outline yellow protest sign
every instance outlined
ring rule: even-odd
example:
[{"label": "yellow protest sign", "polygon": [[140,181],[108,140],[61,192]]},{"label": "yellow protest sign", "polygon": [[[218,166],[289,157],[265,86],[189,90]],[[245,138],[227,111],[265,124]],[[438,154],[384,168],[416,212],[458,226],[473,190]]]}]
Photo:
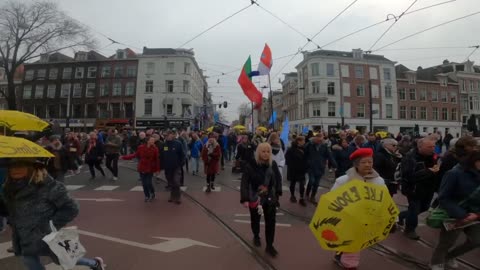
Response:
[{"label": "yellow protest sign", "polygon": [[321,197],[314,215],[309,226],[314,235],[323,249],[336,251],[349,252],[357,252],[375,244],[387,238],[396,221],[399,211],[395,203],[391,197],[386,186],[369,183],[359,180],[352,180],[338,188],[323,195]]}]

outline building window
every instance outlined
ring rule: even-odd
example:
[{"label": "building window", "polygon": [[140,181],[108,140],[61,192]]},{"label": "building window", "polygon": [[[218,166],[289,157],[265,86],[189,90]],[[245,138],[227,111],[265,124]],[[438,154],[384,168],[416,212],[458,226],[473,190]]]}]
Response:
[{"label": "building window", "polygon": [[84,110],[83,110],[84,108],[82,104],[73,104],[72,109],[73,109],[72,116],[74,118],[83,118],[83,114]]},{"label": "building window", "polygon": [[147,68],[146,66],[146,73],[149,74],[154,74],[155,68],[155,64],[151,62],[150,62],[146,64]]},{"label": "building window", "polygon": [[114,71],[114,76],[115,78],[119,78],[123,77],[123,68],[124,70],[123,66],[115,66]]},{"label": "building window", "polygon": [[399,114],[400,112],[399,118],[402,119],[406,119],[406,106],[400,106],[400,109]]},{"label": "building window", "polygon": [[109,84],[107,83],[103,83],[105,84],[100,84],[100,96],[108,96],[109,94]]},{"label": "building window", "polygon": [[409,84],[416,84],[416,75],[413,74],[409,76]]},{"label": "building window", "polygon": [[464,80],[460,80],[459,83],[460,87],[460,91],[463,92],[467,91],[466,90],[466,82]]},{"label": "building window", "polygon": [[438,91],[436,90],[432,90],[431,93],[432,97],[431,101],[433,102],[437,102],[438,100]]},{"label": "building window", "polygon": [[86,97],[94,97],[95,95],[95,91],[96,87],[95,83],[88,83],[86,86]]},{"label": "building window", "polygon": [[327,91],[328,91],[328,95],[335,95],[335,83],[333,82],[328,82]]},{"label": "building window", "polygon": [[125,91],[125,95],[127,96],[131,96],[135,95],[135,83],[133,82],[127,82],[126,84]]},{"label": "building window", "polygon": [[446,108],[442,108],[442,120],[448,120],[448,109]]},{"label": "building window", "polygon": [[124,103],[125,118],[130,118],[134,117],[133,108],[133,103]]},{"label": "building window", "polygon": [[49,71],[49,79],[54,80],[58,78],[58,69],[56,68],[51,68]]},{"label": "building window", "polygon": [[332,77],[333,77],[335,72],[334,71],[334,64],[327,63],[327,76]]},{"label": "building window", "polygon": [[420,119],[422,120],[426,120],[427,118],[427,108],[425,107],[420,107]]},{"label": "building window", "polygon": [[336,115],[336,103],[334,102],[328,102],[328,116],[335,117]]},{"label": "building window", "polygon": [[36,85],[35,88],[35,97],[36,99],[40,99],[44,97],[44,90],[45,86],[43,85]]},{"label": "building window", "polygon": [[27,70],[25,73],[25,80],[32,80],[34,75],[34,70]]},{"label": "building window", "polygon": [[190,63],[184,63],[184,74],[190,74],[191,70],[190,72],[190,67],[191,67]]},{"label": "building window", "polygon": [[434,120],[438,120],[439,118],[438,112],[438,108],[436,107],[435,106],[432,110],[432,119]]},{"label": "building window", "polygon": [[406,100],[406,90],[403,88],[398,90],[399,95],[399,99],[402,100]]},{"label": "building window", "polygon": [[153,80],[147,80],[146,83],[145,88],[145,92],[148,93],[153,93]]},{"label": "building window", "polygon": [[47,118],[57,118],[59,114],[58,113],[58,109],[57,105],[48,105],[47,108]]},{"label": "building window", "polygon": [[457,110],[456,108],[452,108],[451,111],[451,121],[457,121]]},{"label": "building window", "polygon": [[441,78],[440,81],[441,86],[447,86],[448,84],[448,78]]},{"label": "building window", "polygon": [[355,77],[358,78],[364,78],[364,67],[362,66],[355,66]]},{"label": "building window", "polygon": [[169,93],[173,92],[174,86],[174,81],[172,80],[166,80],[166,88],[167,92],[171,92]]},{"label": "building window", "polygon": [[426,96],[427,94],[426,89],[421,89],[419,92],[420,97],[419,98],[420,101],[426,101]]},{"label": "building window", "polygon": [[457,93],[453,92],[451,92],[450,95],[450,102],[456,104],[457,102]]},{"label": "building window", "polygon": [[25,85],[23,89],[23,98],[26,99],[30,99],[32,96],[32,86],[28,85]]},{"label": "building window", "polygon": [[73,96],[74,98],[78,98],[82,96],[82,84],[78,83],[76,83],[75,85],[74,83]]},{"label": "building window", "polygon": [[441,101],[445,103],[447,102],[447,92],[443,91],[441,93]]},{"label": "building window", "polygon": [[417,119],[417,111],[416,107],[412,107],[414,106],[410,107],[410,119]]},{"label": "building window", "polygon": [[470,81],[469,85],[470,87],[470,91],[471,93],[475,93],[475,86],[474,81]]},{"label": "building window", "polygon": [[393,117],[393,105],[391,104],[386,104],[386,119],[392,119]]},{"label": "building window", "polygon": [[65,67],[64,69],[63,67],[63,71],[62,78],[65,79],[71,79],[72,75],[72,68],[70,67]]},{"label": "building window", "polygon": [[87,118],[96,118],[97,111],[96,104],[88,104],[86,105],[87,113]]},{"label": "building window", "polygon": [[102,69],[102,78],[109,78],[111,75],[111,67],[109,66],[104,66]]},{"label": "building window", "polygon": [[183,92],[188,93],[189,93],[190,89],[190,81],[186,80],[184,80],[183,83]]},{"label": "building window", "polygon": [[127,76],[130,77],[136,77],[137,73],[136,75],[137,71],[137,67],[135,66],[128,66],[127,69]]},{"label": "building window", "polygon": [[384,80],[389,81],[391,80],[391,70],[388,68],[384,68],[383,70],[384,76]]},{"label": "building window", "polygon": [[71,84],[62,84],[61,87],[61,91],[60,96],[61,98],[65,98],[69,97],[71,88]]},{"label": "building window", "polygon": [[462,110],[467,111],[469,110],[469,105],[468,98],[463,96],[461,96],[461,102]]},{"label": "building window", "polygon": [[167,103],[166,108],[167,115],[172,115],[173,113],[173,104],[168,104]]},{"label": "building window", "polygon": [[145,99],[144,102],[144,115],[152,115],[152,99]]},{"label": "building window", "polygon": [[173,74],[174,72],[174,62],[167,62],[167,67],[166,65],[167,70],[166,74],[167,73]]},{"label": "building window", "polygon": [[362,104],[357,104],[357,117],[360,118],[364,118],[365,116],[365,104],[364,104],[360,103]]},{"label": "building window", "polygon": [[361,97],[365,96],[365,92],[364,85],[357,85],[356,92],[357,90],[357,96]]},{"label": "building window", "polygon": [[319,76],[320,74],[319,67],[319,63],[312,63],[311,66],[311,72],[312,76]]},{"label": "building window", "polygon": [[312,105],[313,113],[313,117],[320,117],[321,115],[321,107],[320,103],[315,103]]},{"label": "building window", "polygon": [[111,103],[112,118],[121,118],[121,116],[120,103]]},{"label": "building window", "polygon": [[409,89],[409,99],[413,101],[416,100],[416,89]]},{"label": "building window", "polygon": [[87,77],[90,78],[96,78],[97,76],[97,67],[88,67]]},{"label": "building window", "polygon": [[37,71],[37,79],[40,80],[45,80],[46,78],[46,69],[40,69],[38,70]]},{"label": "building window", "polygon": [[98,103],[99,118],[109,118],[109,114],[107,104],[105,103],[100,103],[99,105]]},{"label": "building window", "polygon": [[47,98],[55,98],[56,94],[56,85],[48,85],[47,96]]},{"label": "building window", "polygon": [[122,91],[122,84],[120,83],[114,83],[113,86],[112,96],[120,96]]},{"label": "building window", "polygon": [[320,93],[320,82],[318,81],[313,81],[312,84],[312,92],[313,94],[317,94]]},{"label": "building window", "polygon": [[385,86],[385,95],[384,93],[385,98],[392,98],[392,85],[389,83],[388,82]]},{"label": "building window", "polygon": [[82,79],[84,76],[84,67],[76,67],[75,72],[75,78],[78,79]]}]

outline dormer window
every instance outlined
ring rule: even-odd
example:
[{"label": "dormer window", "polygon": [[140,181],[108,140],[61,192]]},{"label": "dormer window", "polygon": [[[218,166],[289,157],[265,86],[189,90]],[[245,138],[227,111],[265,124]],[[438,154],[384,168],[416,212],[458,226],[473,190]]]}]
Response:
[{"label": "dormer window", "polygon": [[416,76],[415,74],[411,74],[409,77],[409,84],[416,84]]},{"label": "dormer window", "polygon": [[75,60],[82,61],[88,60],[87,59],[87,54],[84,52],[77,52],[76,55]]},{"label": "dormer window", "polygon": [[116,53],[116,58],[119,59],[125,59],[126,57],[125,51],[123,50],[118,50]]},{"label": "dormer window", "polygon": [[363,51],[360,49],[354,49],[355,50],[352,50],[354,60],[355,59],[363,59]]},{"label": "dormer window", "polygon": [[441,78],[440,81],[441,86],[447,86],[448,84],[448,79],[446,78]]}]

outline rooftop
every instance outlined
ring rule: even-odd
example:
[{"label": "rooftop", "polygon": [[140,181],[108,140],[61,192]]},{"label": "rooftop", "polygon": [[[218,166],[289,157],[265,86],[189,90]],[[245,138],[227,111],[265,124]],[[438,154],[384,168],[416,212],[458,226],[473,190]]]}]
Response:
[{"label": "rooftop", "polygon": [[[315,56],[324,56],[333,57],[350,58],[354,59],[354,53],[353,51],[347,52],[349,51],[344,51],[324,50],[315,50],[317,51],[309,52],[304,54],[304,60],[308,57]],[[363,55],[363,59],[375,61],[380,61],[393,62],[382,55],[370,54],[368,54],[359,50],[362,54]]]}]

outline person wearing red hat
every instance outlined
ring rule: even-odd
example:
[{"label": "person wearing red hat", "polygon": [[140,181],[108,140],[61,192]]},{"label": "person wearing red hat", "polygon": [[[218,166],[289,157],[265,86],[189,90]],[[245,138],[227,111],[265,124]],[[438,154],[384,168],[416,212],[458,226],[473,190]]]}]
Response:
[{"label": "person wearing red hat", "polygon": [[[353,167],[347,170],[346,174],[336,179],[335,183],[331,189],[334,190],[350,181],[354,179],[361,180],[371,183],[381,185],[385,185],[384,179],[373,169],[373,157],[374,151],[370,148],[359,148],[350,155],[350,159],[353,163]],[[357,269],[360,261],[360,253],[337,253],[334,259],[337,264],[345,269],[351,269],[349,270]]]}]

